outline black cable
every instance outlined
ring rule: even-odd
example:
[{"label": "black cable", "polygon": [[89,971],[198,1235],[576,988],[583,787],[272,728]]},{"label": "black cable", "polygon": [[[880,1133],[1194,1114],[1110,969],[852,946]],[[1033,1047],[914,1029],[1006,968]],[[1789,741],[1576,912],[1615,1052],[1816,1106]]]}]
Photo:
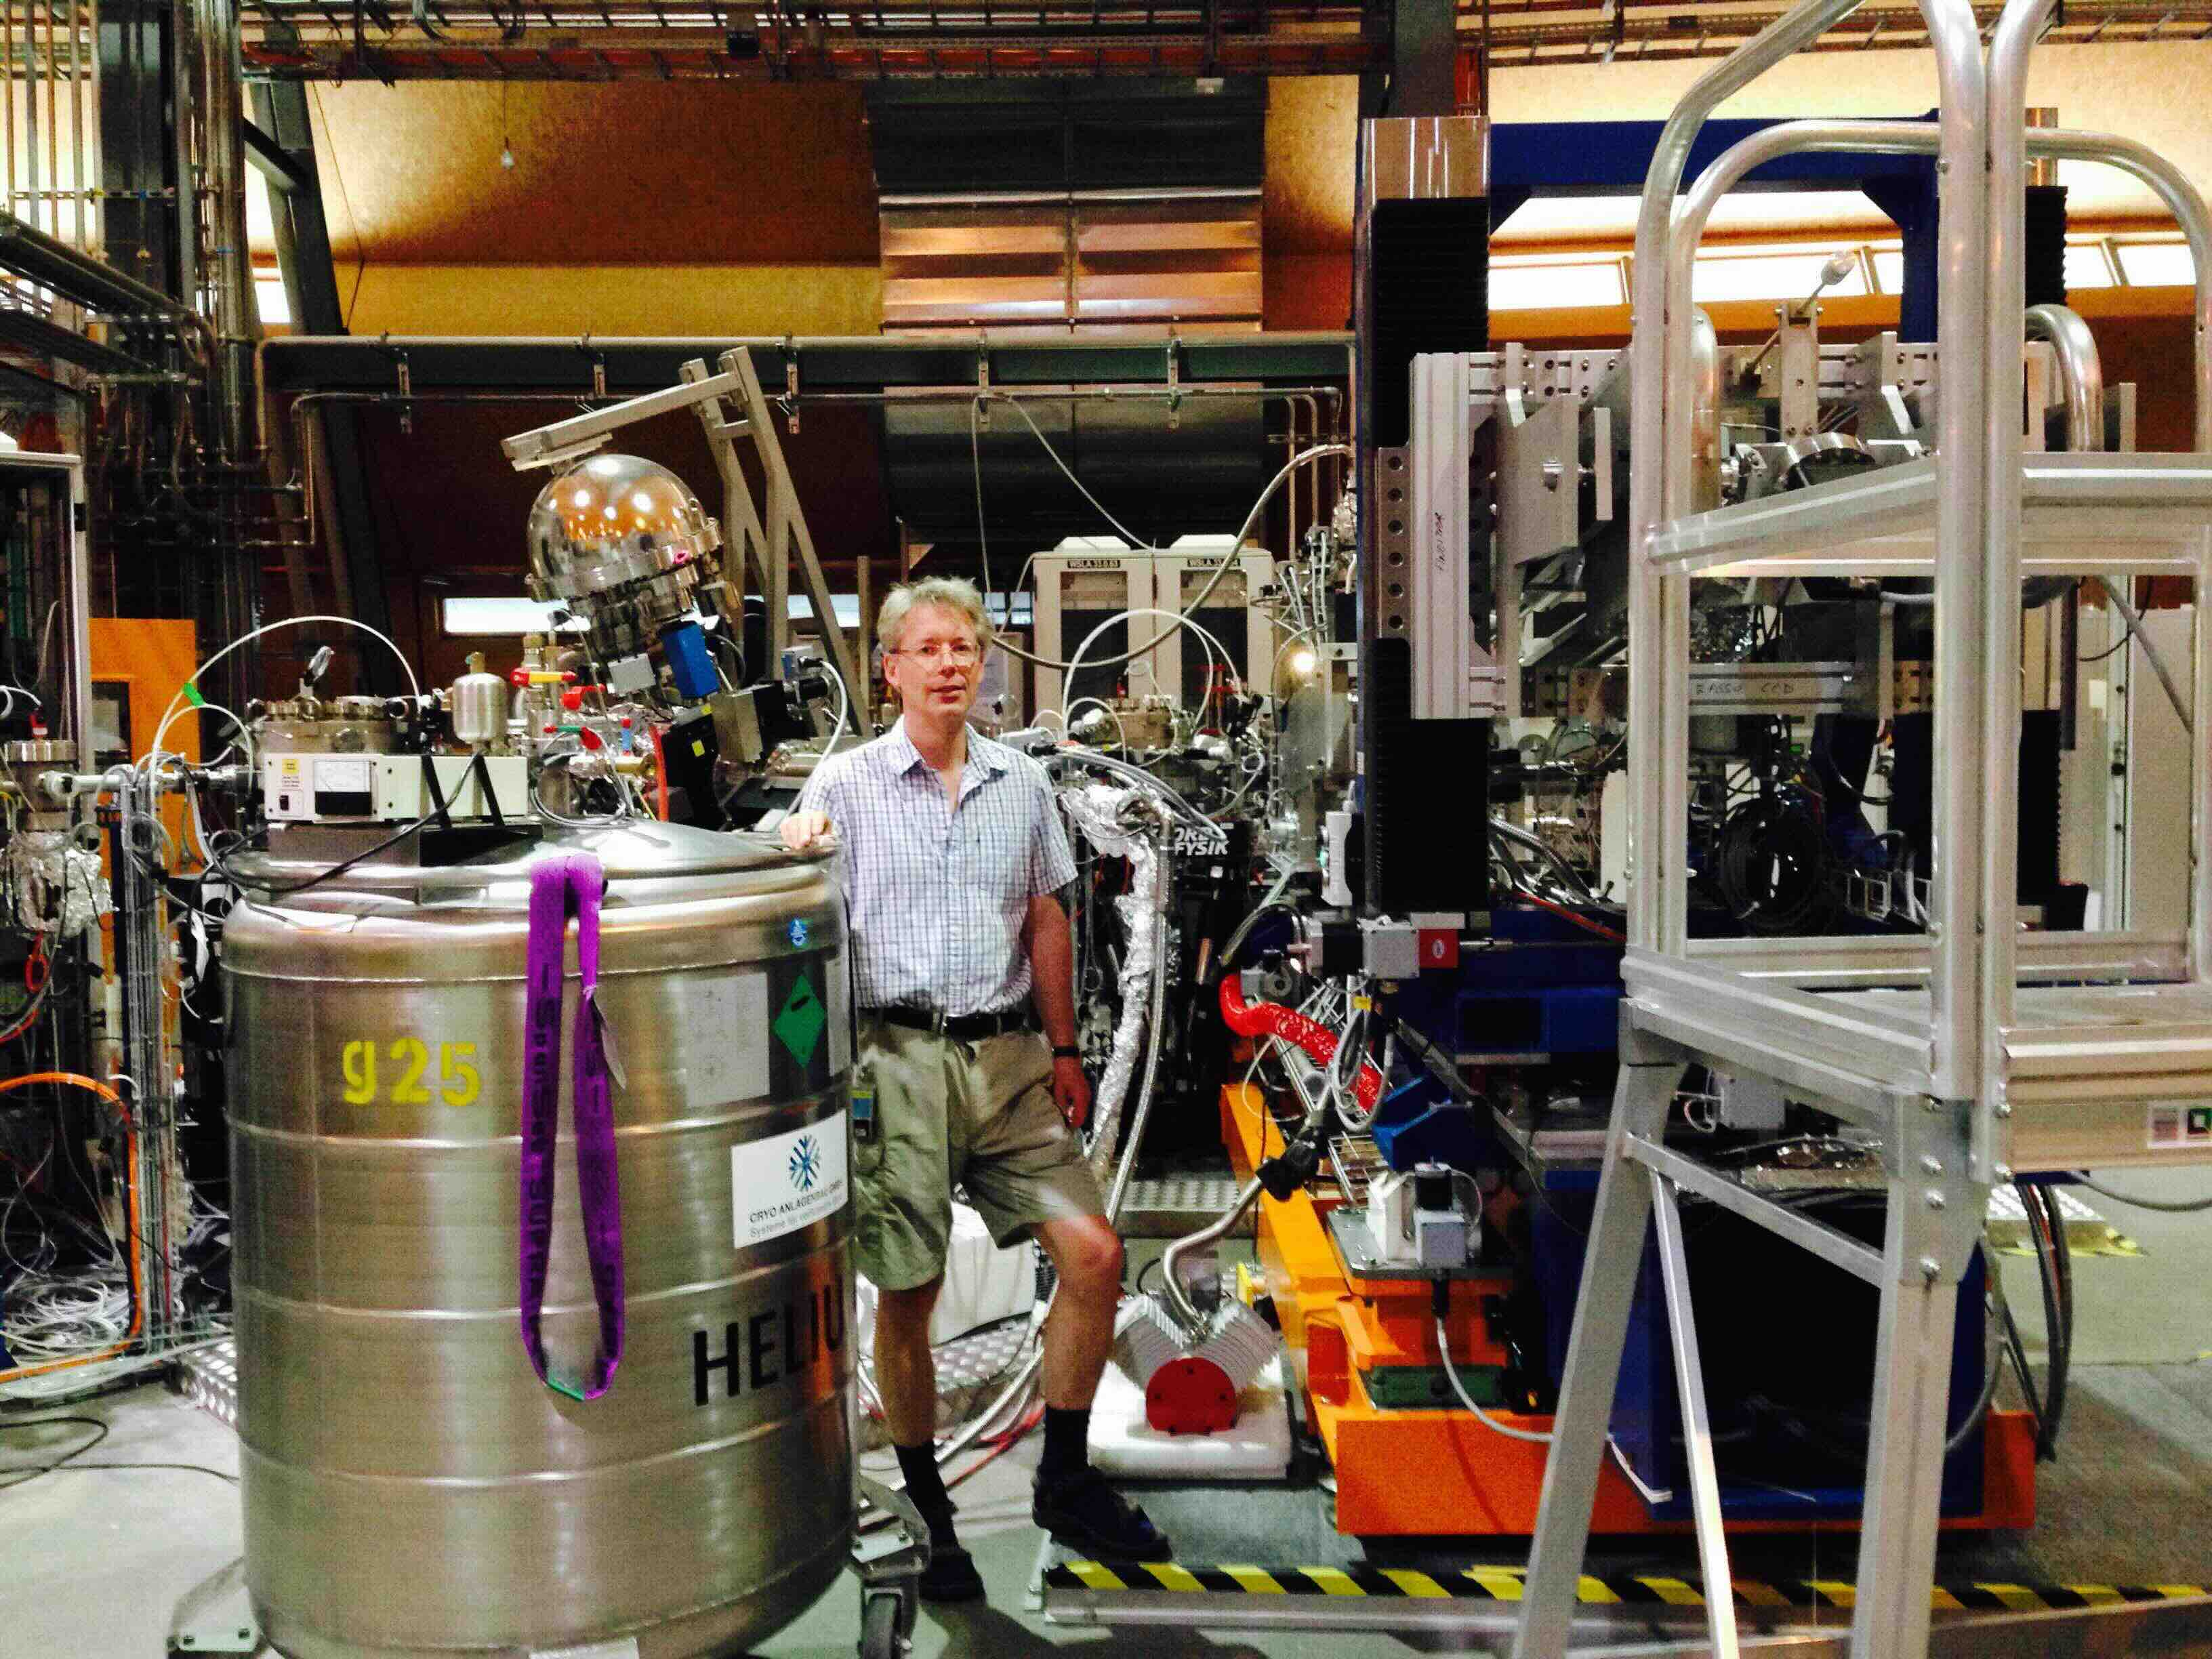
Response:
[{"label": "black cable", "polygon": [[2077,1177],[2079,1184],[2090,1190],[2113,1200],[2154,1212],[2175,1214],[2192,1213],[2212,1210],[2212,1196],[2184,1200],[2164,1200],[2131,1194],[2115,1190],[2082,1174]]},{"label": "black cable", "polygon": [[25,1470],[0,1470],[0,1474],[14,1477],[0,1480],[0,1492],[27,1482],[42,1474],[57,1471],[107,1439],[111,1426],[100,1419],[80,1415],[66,1415],[0,1422],[0,1432],[64,1425],[89,1427],[96,1432],[54,1462]]},{"label": "black cable", "polygon": [[386,851],[428,826],[438,816],[434,809],[386,839],[302,881],[279,885],[242,878],[222,863],[216,867],[233,885],[273,897],[283,897],[302,892],[340,876],[369,859]]},{"label": "black cable", "polygon": [[2043,1402],[2031,1373],[2024,1346],[2008,1302],[2000,1297],[1998,1306],[2003,1329],[2005,1346],[2022,1391],[2024,1401],[2033,1423],[2039,1445],[2042,1437]]},{"label": "black cable", "polygon": [[1777,793],[1763,793],[1729,813],[1719,830],[1713,862],[1713,878],[1722,897],[1736,918],[1756,933],[1790,935],[1804,933],[1827,906],[1830,897],[1829,855],[1825,836],[1810,810],[1794,798]]},{"label": "black cable", "polygon": [[2048,1223],[2038,1194],[2025,1182],[2015,1182],[2014,1187],[2026,1214],[2027,1229],[2036,1255],[2045,1320],[2047,1358],[2046,1406],[2039,1413],[2037,1451],[2039,1461],[2049,1461],[2055,1456],[2056,1428],[2059,1413],[2063,1410],[2065,1378],[2063,1363],[2063,1335],[2057,1266],[2046,1231]]},{"label": "black cable", "polygon": [[2129,643],[2133,635],[2124,634],[2122,639],[2112,646],[2092,656],[2077,658],[2077,666],[2090,665],[2102,661],[2117,653]]},{"label": "black cable", "polygon": [[2051,1382],[2046,1393],[2048,1407],[2047,1438],[2054,1451],[2063,1422],[2070,1376],[2075,1328],[2075,1290],[2071,1249],[2056,1188],[2047,1183],[2039,1188],[2049,1224],[2061,1304],[2062,1337],[2059,1352],[2054,1360]]}]

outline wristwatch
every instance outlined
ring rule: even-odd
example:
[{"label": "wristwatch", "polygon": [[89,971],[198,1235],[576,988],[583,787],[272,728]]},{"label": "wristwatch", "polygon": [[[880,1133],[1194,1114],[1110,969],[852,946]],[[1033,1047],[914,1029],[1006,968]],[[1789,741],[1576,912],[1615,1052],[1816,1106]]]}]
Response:
[{"label": "wristwatch", "polygon": [[1054,1045],[1052,1048],[1052,1057],[1056,1060],[1062,1058],[1080,1058],[1080,1048],[1074,1045]]}]

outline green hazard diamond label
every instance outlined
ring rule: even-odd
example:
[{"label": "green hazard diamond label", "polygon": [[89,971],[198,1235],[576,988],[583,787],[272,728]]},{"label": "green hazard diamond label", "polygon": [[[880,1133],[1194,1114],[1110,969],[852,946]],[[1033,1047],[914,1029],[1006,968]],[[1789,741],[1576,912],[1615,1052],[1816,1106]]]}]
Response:
[{"label": "green hazard diamond label", "polygon": [[802,972],[770,1027],[800,1067],[810,1066],[827,1024],[827,1012],[809,976]]}]

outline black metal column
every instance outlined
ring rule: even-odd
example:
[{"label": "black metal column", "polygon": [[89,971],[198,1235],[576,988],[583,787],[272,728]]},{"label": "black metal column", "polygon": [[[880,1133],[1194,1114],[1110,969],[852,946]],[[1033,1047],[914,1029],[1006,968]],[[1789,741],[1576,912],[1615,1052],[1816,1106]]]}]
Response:
[{"label": "black metal column", "polygon": [[[327,337],[347,333],[319,180],[305,83],[278,81],[252,87],[253,125],[247,132],[247,158],[268,179],[279,262],[295,326],[303,335]],[[319,465],[328,485],[332,566],[350,615],[380,631],[390,632],[390,605],[380,544],[366,477],[356,410],[334,402],[318,411],[322,441]],[[366,691],[398,690],[399,673],[386,653],[359,651],[359,683]]]}]

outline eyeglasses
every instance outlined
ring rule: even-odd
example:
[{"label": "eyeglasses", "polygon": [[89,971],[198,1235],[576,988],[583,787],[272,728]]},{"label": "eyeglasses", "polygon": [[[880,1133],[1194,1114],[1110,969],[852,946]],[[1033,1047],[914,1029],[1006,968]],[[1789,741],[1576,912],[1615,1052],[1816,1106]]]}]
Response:
[{"label": "eyeglasses", "polygon": [[915,657],[932,666],[948,662],[956,666],[964,668],[972,666],[979,660],[980,652],[973,642],[963,641],[933,641],[915,648],[902,648],[891,653]]}]

